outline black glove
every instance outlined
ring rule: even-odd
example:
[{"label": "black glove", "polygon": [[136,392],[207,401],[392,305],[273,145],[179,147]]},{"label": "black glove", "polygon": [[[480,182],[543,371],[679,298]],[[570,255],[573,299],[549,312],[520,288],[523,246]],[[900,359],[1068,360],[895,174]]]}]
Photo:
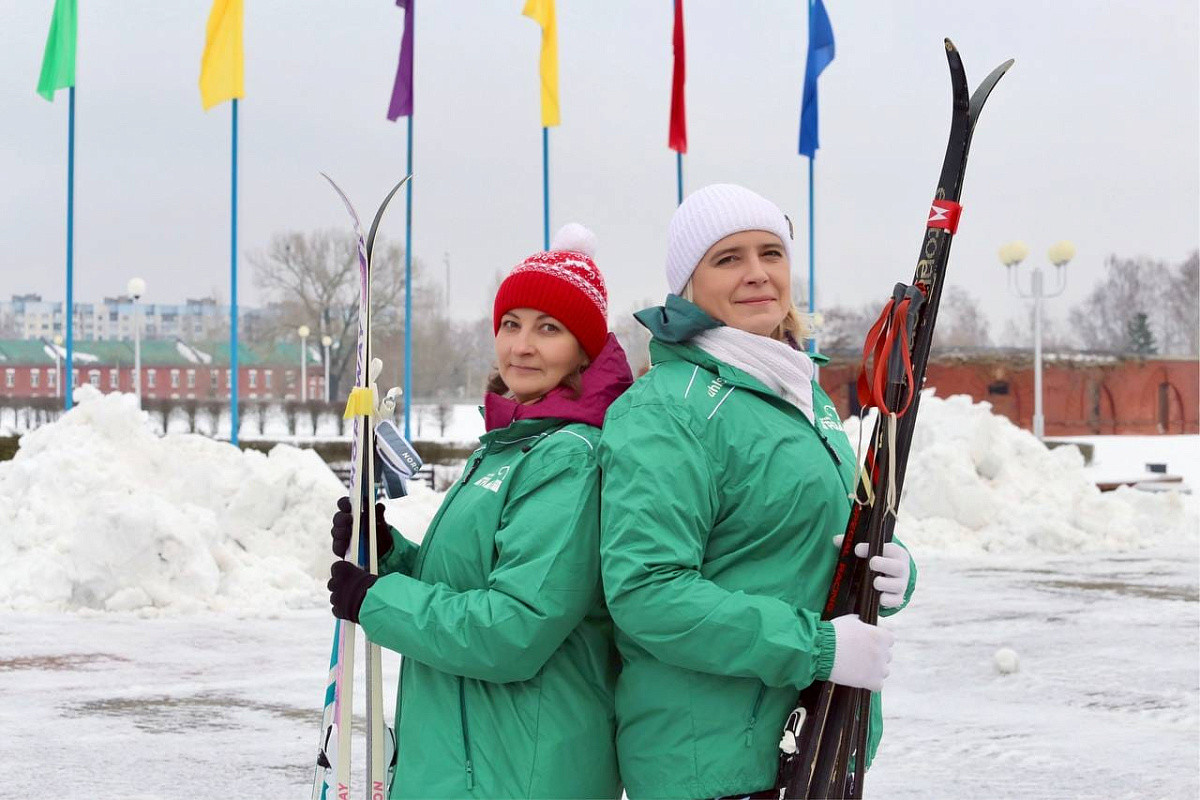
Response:
[{"label": "black glove", "polygon": [[338,618],[357,623],[360,609],[367,592],[379,577],[347,561],[334,561],[331,567],[331,577],[327,584],[331,595],[330,599],[333,613]]},{"label": "black glove", "polygon": [[[333,517],[333,524],[331,529],[333,553],[341,558],[345,557],[351,537],[353,518],[350,499],[344,495],[337,502],[338,510]],[[380,560],[392,549],[393,541],[389,527],[384,517],[384,507],[382,503],[376,503],[375,508],[377,553]],[[367,531],[365,514],[359,531]]]}]

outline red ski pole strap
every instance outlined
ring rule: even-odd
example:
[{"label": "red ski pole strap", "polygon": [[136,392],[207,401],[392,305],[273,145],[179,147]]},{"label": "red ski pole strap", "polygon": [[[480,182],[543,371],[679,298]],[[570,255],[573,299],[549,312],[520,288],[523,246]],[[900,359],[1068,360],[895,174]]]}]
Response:
[{"label": "red ski pole strap", "polygon": [[877,406],[873,393],[872,382],[868,374],[873,371],[868,368],[873,356],[876,362],[882,358],[886,328],[892,315],[894,300],[889,300],[883,309],[879,317],[869,331],[864,343],[859,373],[856,384],[856,388],[859,405],[864,410]]},{"label": "red ski pole strap", "polygon": [[915,384],[905,322],[911,301],[907,298],[898,303],[894,299],[887,302],[879,318],[869,331],[865,341],[856,388],[860,407],[864,409],[875,407],[885,414],[894,413],[887,405],[886,394],[890,356],[894,348],[899,344],[905,372],[906,385],[909,389],[903,407],[895,412],[898,416],[903,416],[911,405],[913,390]]},{"label": "red ski pole strap", "polygon": [[946,229],[952,234],[956,233],[962,208],[959,203],[953,201],[936,199],[932,201],[927,227]]}]

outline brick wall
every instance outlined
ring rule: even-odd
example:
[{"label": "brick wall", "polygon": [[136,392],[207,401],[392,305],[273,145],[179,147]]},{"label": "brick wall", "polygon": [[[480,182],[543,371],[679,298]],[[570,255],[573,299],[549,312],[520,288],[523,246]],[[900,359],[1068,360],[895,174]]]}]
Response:
[{"label": "brick wall", "polygon": [[[1114,434],[1200,433],[1200,360],[1163,358],[1131,359],[1058,360],[1051,357],[1043,361],[1043,410],[1046,436]],[[977,401],[989,401],[996,412],[1031,431],[1034,405],[1034,372],[1031,358],[974,356],[969,358],[943,357],[928,364],[925,386],[936,388],[939,397],[965,393]],[[821,371],[820,382],[845,417],[856,409],[849,389],[859,367],[854,355],[838,356]]]}]

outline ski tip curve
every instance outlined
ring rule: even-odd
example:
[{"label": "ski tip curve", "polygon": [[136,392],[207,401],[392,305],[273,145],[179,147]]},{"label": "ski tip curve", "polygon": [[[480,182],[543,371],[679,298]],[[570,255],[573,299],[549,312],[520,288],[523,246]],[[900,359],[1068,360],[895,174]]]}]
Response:
[{"label": "ski tip curve", "polygon": [[361,226],[358,215],[346,194],[330,176],[321,170],[319,173],[330,185],[338,195],[352,218],[354,223],[356,233],[361,237]]},{"label": "ski tip curve", "polygon": [[948,52],[955,52],[957,49],[949,37],[944,37],[944,43],[945,47]]},{"label": "ski tip curve", "polygon": [[379,225],[385,211],[395,194],[412,179],[412,174],[408,174],[393,186],[382,202],[376,213],[371,225],[367,239],[366,246],[368,261],[373,253],[374,244]]}]

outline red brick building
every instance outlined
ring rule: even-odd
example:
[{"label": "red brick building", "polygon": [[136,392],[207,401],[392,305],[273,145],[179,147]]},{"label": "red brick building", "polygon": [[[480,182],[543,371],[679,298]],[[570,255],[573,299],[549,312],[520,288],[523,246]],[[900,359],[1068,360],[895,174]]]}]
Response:
[{"label": "red brick building", "polygon": [[[1128,358],[1073,353],[1043,356],[1043,410],[1046,436],[1113,434],[1200,433],[1200,359],[1175,357]],[[992,404],[995,411],[1031,431],[1034,402],[1034,372],[1031,354],[979,353],[937,356],[927,367],[926,387],[934,387],[941,398],[961,393]],[[852,386],[858,370],[858,355],[835,354],[830,364],[821,369],[820,382],[845,417],[858,411]]]},{"label": "red brick building", "polygon": [[[148,340],[141,343],[141,373],[142,397],[149,399],[180,399],[213,400],[229,398],[231,377],[229,343],[191,344],[176,340]],[[0,398],[46,398],[62,396],[58,386],[65,364],[65,348],[41,340],[0,340]],[[286,343],[264,348],[239,347],[239,396],[248,400],[300,400],[300,347]],[[124,341],[86,341],[75,344],[73,386],[89,383],[106,392],[134,392],[134,345]],[[324,398],[324,368],[311,347],[306,372],[309,399]]]}]

